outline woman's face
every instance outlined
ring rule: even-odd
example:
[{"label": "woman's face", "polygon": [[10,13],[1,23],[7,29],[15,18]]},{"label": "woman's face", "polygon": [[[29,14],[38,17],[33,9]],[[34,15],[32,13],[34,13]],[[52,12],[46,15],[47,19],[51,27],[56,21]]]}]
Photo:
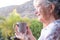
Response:
[{"label": "woman's face", "polygon": [[39,5],[41,6],[35,6],[36,10],[36,13],[34,13],[38,16],[38,20],[42,22],[48,21],[47,20],[49,15],[49,11],[48,8],[43,5]]}]

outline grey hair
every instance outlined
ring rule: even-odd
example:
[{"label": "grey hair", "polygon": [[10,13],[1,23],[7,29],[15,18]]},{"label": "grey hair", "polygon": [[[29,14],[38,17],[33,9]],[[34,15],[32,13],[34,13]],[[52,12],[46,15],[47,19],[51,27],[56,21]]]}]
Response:
[{"label": "grey hair", "polygon": [[50,3],[52,3],[47,0],[42,0],[44,1],[40,0],[34,0],[33,5],[34,3],[34,7],[36,5],[37,6],[41,4],[46,5],[44,6],[49,6]]},{"label": "grey hair", "polygon": [[55,14],[54,15],[56,19],[60,18],[60,0],[49,0],[47,1],[51,2],[55,4],[55,9],[54,10]]},{"label": "grey hair", "polygon": [[53,15],[57,18],[60,17],[60,0],[42,0],[44,1],[40,0],[34,0],[34,5],[36,5],[45,4],[43,5],[47,7],[52,3],[56,4],[55,5],[55,10],[54,8],[55,15]]}]

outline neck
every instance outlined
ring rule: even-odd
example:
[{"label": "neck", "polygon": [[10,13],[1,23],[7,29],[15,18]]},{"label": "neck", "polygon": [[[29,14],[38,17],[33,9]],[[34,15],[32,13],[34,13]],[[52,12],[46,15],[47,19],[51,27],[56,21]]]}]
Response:
[{"label": "neck", "polygon": [[55,18],[53,17],[51,17],[43,23],[43,28],[47,27],[51,22],[55,21]]}]

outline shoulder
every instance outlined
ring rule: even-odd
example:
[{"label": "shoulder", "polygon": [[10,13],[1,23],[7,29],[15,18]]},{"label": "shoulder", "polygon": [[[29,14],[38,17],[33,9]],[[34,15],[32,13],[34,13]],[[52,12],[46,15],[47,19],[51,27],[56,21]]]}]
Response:
[{"label": "shoulder", "polygon": [[55,22],[51,24],[50,24],[47,29],[48,31],[45,32],[48,32],[49,31],[50,32],[45,34],[47,34],[45,37],[46,40],[48,39],[51,40],[49,39],[54,40],[56,40],[60,38],[60,23],[59,22]]},{"label": "shoulder", "polygon": [[60,30],[60,21],[56,21],[48,25],[46,29],[51,31],[51,32]]},{"label": "shoulder", "polygon": [[58,21],[54,21],[56,22],[51,23],[45,28],[42,29],[41,34],[39,38],[39,40],[59,40],[60,36],[60,20]]}]

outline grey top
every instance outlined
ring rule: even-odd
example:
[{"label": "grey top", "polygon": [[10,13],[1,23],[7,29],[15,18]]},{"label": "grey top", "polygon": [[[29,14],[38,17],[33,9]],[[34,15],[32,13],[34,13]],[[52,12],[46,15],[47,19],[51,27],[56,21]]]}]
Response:
[{"label": "grey top", "polygon": [[41,34],[38,40],[60,40],[60,19],[58,20],[56,20],[48,25],[48,26],[42,29]]}]

